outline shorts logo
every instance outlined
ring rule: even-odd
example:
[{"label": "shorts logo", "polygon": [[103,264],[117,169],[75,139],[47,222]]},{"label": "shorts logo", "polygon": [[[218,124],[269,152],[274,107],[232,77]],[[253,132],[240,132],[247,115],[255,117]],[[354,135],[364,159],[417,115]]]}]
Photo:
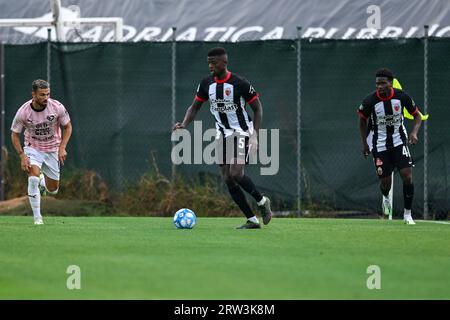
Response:
[{"label": "shorts logo", "polygon": [[55,116],[53,115],[49,116],[47,116],[47,120],[51,121],[50,122],[54,120],[55,118]]},{"label": "shorts logo", "polygon": [[383,171],[381,167],[378,167],[377,170],[377,175],[380,176],[383,174]]},{"label": "shorts logo", "polygon": [[377,158],[376,161],[376,166],[382,166],[383,165],[383,161],[379,158]]},{"label": "shorts logo", "polygon": [[231,94],[231,90],[227,88],[225,91],[225,95],[228,96]]}]

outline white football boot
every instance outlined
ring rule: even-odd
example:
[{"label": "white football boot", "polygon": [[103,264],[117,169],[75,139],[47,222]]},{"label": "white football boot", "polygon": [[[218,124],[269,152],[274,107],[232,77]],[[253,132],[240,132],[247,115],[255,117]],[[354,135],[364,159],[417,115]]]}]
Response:
[{"label": "white football boot", "polygon": [[404,215],[404,223],[408,225],[414,225],[416,224],[412,218],[412,216],[410,215]]},{"label": "white football boot", "polygon": [[42,219],[37,219],[34,221],[34,225],[43,225],[44,223]]}]

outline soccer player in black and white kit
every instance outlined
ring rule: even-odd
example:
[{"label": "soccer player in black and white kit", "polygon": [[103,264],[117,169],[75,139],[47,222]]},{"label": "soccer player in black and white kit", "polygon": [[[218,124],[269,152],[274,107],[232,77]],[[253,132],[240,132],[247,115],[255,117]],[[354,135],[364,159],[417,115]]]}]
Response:
[{"label": "soccer player in black and white kit", "polygon": [[[208,53],[207,60],[211,75],[203,79],[199,84],[196,95],[191,105],[187,110],[183,122],[175,124],[173,130],[185,128],[192,122],[203,103],[209,100],[211,112],[215,118],[217,131],[216,140],[223,143],[222,156],[220,165],[222,176],[232,198],[246,216],[247,220],[239,229],[256,229],[261,228],[259,221],[253,212],[247,201],[242,189],[249,193],[256,201],[260,210],[265,226],[270,222],[272,215],[269,198],[261,195],[252,181],[244,172],[244,167],[248,162],[249,148],[257,149],[257,135],[261,126],[263,110],[257,93],[247,80],[229,71],[227,67],[228,57],[224,48],[219,47],[211,49]],[[254,115],[254,122],[245,110],[246,102],[252,108]]]},{"label": "soccer player in black and white kit", "polygon": [[[366,158],[372,151],[376,172],[380,180],[380,188],[383,195],[383,214],[388,214],[392,208],[388,196],[391,186],[391,174],[395,166],[403,181],[404,211],[404,223],[409,224],[415,224],[411,212],[414,190],[412,175],[413,161],[407,144],[415,145],[418,141],[417,134],[422,122],[419,110],[410,96],[403,91],[393,88],[392,84],[394,76],[390,70],[385,68],[376,71],[376,91],[368,95],[363,101],[358,110],[360,135],[363,146],[363,153]],[[403,106],[414,118],[413,128],[408,138],[403,122]]]}]

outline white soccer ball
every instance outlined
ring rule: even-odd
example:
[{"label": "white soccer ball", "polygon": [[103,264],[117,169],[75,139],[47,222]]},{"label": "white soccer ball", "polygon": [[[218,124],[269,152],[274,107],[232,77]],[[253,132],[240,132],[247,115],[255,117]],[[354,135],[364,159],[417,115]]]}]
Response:
[{"label": "white soccer ball", "polygon": [[195,226],[196,222],[196,217],[195,213],[191,210],[186,208],[182,208],[175,213],[174,218],[174,223],[177,228],[182,229],[191,229]]}]

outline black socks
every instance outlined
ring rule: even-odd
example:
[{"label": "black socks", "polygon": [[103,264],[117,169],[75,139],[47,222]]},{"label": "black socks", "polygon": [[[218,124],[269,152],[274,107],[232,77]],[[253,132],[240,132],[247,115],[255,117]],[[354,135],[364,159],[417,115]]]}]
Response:
[{"label": "black socks", "polygon": [[411,210],[414,193],[414,185],[412,184],[406,185],[408,184],[403,184],[403,188],[404,204],[404,208],[408,210]]},{"label": "black socks", "polygon": [[227,185],[231,196],[232,198],[239,207],[243,212],[247,218],[248,219],[254,216],[253,212],[248,203],[244,193],[238,185],[231,186]]}]

